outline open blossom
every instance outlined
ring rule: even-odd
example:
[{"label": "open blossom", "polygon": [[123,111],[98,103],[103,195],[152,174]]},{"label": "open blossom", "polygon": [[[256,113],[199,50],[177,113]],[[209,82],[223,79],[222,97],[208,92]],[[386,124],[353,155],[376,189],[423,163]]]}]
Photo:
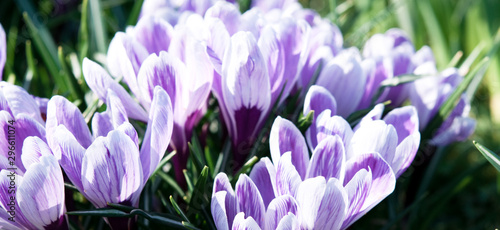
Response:
[{"label": "open blossom", "polygon": [[[38,137],[27,137],[24,142],[23,148],[15,151],[15,157],[22,159],[20,163],[16,163],[14,166],[9,164],[9,160],[5,156],[0,156],[0,228],[5,229],[67,229],[68,225],[66,221],[65,212],[65,204],[64,183],[62,171],[56,158],[52,154],[46,143]],[[24,169],[15,172],[10,169],[15,167]]]},{"label": "open blossom", "polygon": [[[425,77],[414,82],[410,92],[410,101],[416,106],[418,113],[420,122],[420,130],[422,130],[429,124],[431,119],[436,115],[441,107],[462,81],[464,77],[459,74],[457,69],[450,68],[443,71],[435,76]],[[445,120],[434,134],[430,143],[434,145],[444,146],[457,141],[462,141],[468,138],[474,132],[476,121],[468,116],[470,109],[470,101],[466,98],[465,94],[463,94],[447,119]],[[423,66],[417,69],[417,73],[432,74],[436,74],[435,67],[429,66]]]},{"label": "open blossom", "polygon": [[[216,28],[217,34],[213,30],[206,41],[211,51],[211,58],[215,72],[213,88],[213,94],[218,99],[224,121],[227,126],[233,144],[234,158],[238,163],[242,164],[249,152],[250,147],[254,142],[257,134],[267,117],[272,106],[276,103],[281,104],[291,92],[299,76],[304,60],[304,50],[307,44],[308,26],[304,20],[296,20],[290,17],[284,17],[275,22],[262,23],[260,28],[253,27],[247,20],[263,22],[267,21],[259,11],[250,11],[241,16],[234,7],[226,3],[219,2],[208,10],[204,20],[208,26],[214,26],[220,21],[223,25]],[[226,15],[232,15],[231,18],[244,23],[239,26],[235,26],[235,21],[227,20]],[[220,41],[227,41],[227,45],[222,45]],[[240,31],[234,33],[234,28],[239,28]],[[248,19],[254,17],[260,19]]]},{"label": "open blossom", "polygon": [[[271,161],[265,157],[253,167],[250,177],[242,175],[237,182],[235,191],[233,191],[224,173],[216,177],[212,198],[212,214],[219,229],[235,228],[239,226],[254,227],[258,229],[274,229],[280,226],[293,226],[303,229],[345,229],[362,216],[391,193],[395,186],[396,178],[402,174],[411,163],[416,153],[420,139],[416,110],[411,106],[393,110],[380,121],[383,109],[379,106],[363,118],[354,131],[344,119],[338,116],[331,116],[331,111],[327,108],[317,116],[315,122],[316,129],[313,137],[318,144],[311,146],[312,155],[309,159],[308,147],[303,136],[293,123],[280,117],[275,120],[270,135]],[[332,103],[323,103],[332,96],[324,95],[322,96],[306,96],[311,101],[307,103],[313,110],[325,104],[335,105]],[[316,95],[328,91],[317,88]]]},{"label": "open blossom", "polygon": [[165,152],[172,133],[172,105],[166,92],[162,88],[156,87],[150,111],[146,133],[141,148],[139,146],[137,132],[128,121],[126,110],[117,94],[109,88],[107,95],[107,111],[95,114],[92,123],[93,136],[89,130],[81,113],[71,102],[60,96],[55,96],[48,102],[47,129],[48,143],[70,180],[81,193],[98,208],[106,207],[108,203],[116,203],[137,206],[142,189],[150,175],[155,169]]},{"label": "open blossom", "polygon": [[[108,66],[111,74],[115,77],[122,77],[140,103],[140,105],[133,101],[131,97],[123,94],[114,89],[119,95],[127,106],[127,112],[131,118],[146,121],[147,114],[150,110],[154,88],[159,85],[166,91],[171,99],[173,108],[174,132],[170,147],[178,152],[173,159],[176,176],[179,181],[183,180],[182,170],[185,166],[189,152],[188,143],[191,139],[192,130],[204,114],[206,109],[206,101],[211,91],[213,78],[213,68],[208,56],[206,44],[193,35],[199,31],[192,30],[183,24],[179,24],[174,28],[166,21],[158,17],[144,16],[135,27],[128,28],[126,33],[118,32],[111,42],[108,52]],[[85,78],[91,89],[98,95],[101,100],[106,100],[106,87],[108,83],[121,92],[126,92],[119,84],[115,83],[105,71],[96,72],[89,69],[96,64],[88,60],[83,66]]]}]

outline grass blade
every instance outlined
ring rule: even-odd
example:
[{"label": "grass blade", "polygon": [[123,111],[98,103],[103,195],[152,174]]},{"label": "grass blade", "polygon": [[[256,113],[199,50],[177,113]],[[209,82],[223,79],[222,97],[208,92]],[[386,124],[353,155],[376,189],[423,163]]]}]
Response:
[{"label": "grass blade", "polygon": [[151,175],[150,178],[151,178],[157,174],[158,172],[162,170],[162,169],[170,160],[176,153],[176,151],[174,150],[163,158],[158,165],[154,171]]},{"label": "grass blade", "polygon": [[475,146],[488,161],[500,172],[500,157],[496,154],[487,148],[480,144],[475,141],[473,141],[473,143]]},{"label": "grass blade", "polygon": [[89,4],[91,20],[92,21],[91,25],[93,30],[93,34],[97,45],[97,51],[103,54],[105,54],[107,50],[107,37],[105,29],[105,25],[103,19],[99,0],[89,0]]},{"label": "grass blade", "polygon": [[177,203],[173,198],[171,195],[169,198],[172,205],[176,211],[182,218],[185,221],[190,223],[187,217],[183,211],[181,209]]}]

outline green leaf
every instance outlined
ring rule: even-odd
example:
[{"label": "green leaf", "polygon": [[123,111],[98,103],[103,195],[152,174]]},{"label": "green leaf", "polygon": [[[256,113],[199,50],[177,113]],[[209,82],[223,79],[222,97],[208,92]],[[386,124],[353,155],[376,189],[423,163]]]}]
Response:
[{"label": "green leaf", "polygon": [[[178,229],[184,229],[186,228],[182,222],[161,216],[159,214],[146,212],[140,209],[133,209],[129,213],[115,209],[107,208],[102,208],[102,209],[82,211],[74,211],[66,213],[69,215],[87,216],[110,217],[118,217],[129,218],[135,216],[141,216],[149,220],[160,224]],[[196,229],[198,228],[189,227],[192,229]]]},{"label": "green leaf", "polygon": [[64,183],[64,185],[65,187],[74,191],[79,192],[79,191],[74,185],[66,183]]},{"label": "green leaf", "polygon": [[136,0],[134,3],[132,10],[127,20],[127,25],[134,25],[137,23],[141,10],[143,3],[144,0]]},{"label": "green leaf", "polygon": [[182,169],[184,170],[182,171],[186,180],[187,185],[188,189],[189,192],[193,192],[194,188],[193,181],[192,182],[192,177],[189,175],[187,170],[186,169]]},{"label": "green leaf", "polygon": [[428,75],[423,75],[403,74],[405,75],[400,75],[396,77],[386,79],[382,81],[377,91],[372,98],[372,105],[376,103],[380,96],[382,94],[386,87],[393,87],[404,84],[413,82],[413,81],[426,77],[431,77]]},{"label": "green leaf", "polygon": [[155,174],[158,176],[162,179],[176,191],[180,196],[184,197],[186,196],[184,192],[175,180],[171,177],[165,173],[161,170],[160,170]]},{"label": "green leaf", "polygon": [[238,170],[238,171],[232,179],[232,184],[234,185],[239,177],[242,173],[248,173],[253,165],[259,161],[258,157],[254,156],[246,162],[240,170]]},{"label": "green leaf", "polygon": [[[61,67],[57,57],[57,50],[54,42],[48,31],[44,26],[38,25],[33,22],[31,18],[35,16],[30,16],[27,12],[23,12],[23,16],[32,40],[37,48],[46,66],[53,78],[59,85],[58,85],[61,89],[61,91],[66,92],[67,88],[65,83],[59,80],[59,70]],[[25,0],[21,0],[18,2],[25,2]]]},{"label": "green leaf", "polygon": [[107,43],[108,45],[104,21],[103,19],[99,0],[89,0],[89,4],[91,20],[93,22],[89,25],[91,25],[93,30],[93,35],[95,40],[97,44],[97,49],[99,53],[105,54],[107,50]]},{"label": "green leaf", "polygon": [[71,94],[73,95],[74,99],[82,99],[83,106],[81,107],[85,108],[86,107],[84,99],[84,94],[80,87],[79,86],[76,80],[71,74],[66,64],[65,58],[64,56],[63,49],[60,45],[58,48],[58,56],[60,64],[61,64],[60,77],[67,85],[68,88]]},{"label": "green leaf", "polygon": [[83,0],[82,5],[82,9],[80,21],[80,28],[78,36],[78,51],[80,66],[83,62],[83,59],[88,56],[89,44],[89,40],[88,19],[88,0]]},{"label": "green leaf", "polygon": [[117,210],[118,209],[107,208],[103,208],[101,209],[93,210],[75,211],[67,212],[68,215],[86,216],[90,216],[109,217],[129,217],[129,214],[123,211]]},{"label": "green leaf", "polygon": [[206,163],[203,152],[202,148],[196,135],[195,133],[193,136],[192,134],[192,139],[190,143],[188,143],[189,148],[191,153],[194,164],[197,170],[201,170]]},{"label": "green leaf", "polygon": [[496,154],[487,148],[480,144],[475,141],[473,141],[474,145],[493,166],[500,172],[500,157]]},{"label": "green leaf", "polygon": [[185,221],[190,223],[186,215],[185,214],[174,199],[173,198],[171,195],[169,198],[172,205],[176,211],[182,218]]},{"label": "green leaf", "polygon": [[25,90],[29,90],[30,85],[31,81],[34,77],[36,77],[37,72],[36,70],[35,61],[33,55],[31,41],[29,40],[27,41],[26,42],[26,56],[28,67],[28,71],[27,71],[23,87]]},{"label": "green leaf", "polygon": [[151,178],[157,174],[159,170],[160,172],[162,169],[170,160],[176,153],[175,149],[174,151],[171,152],[162,159],[156,168],[153,172],[150,177]]},{"label": "green leaf", "polygon": [[125,212],[129,212],[133,210],[134,209],[136,208],[133,207],[120,204],[108,203],[107,204],[108,206]]},{"label": "green leaf", "polygon": [[204,194],[206,190],[206,184],[209,172],[209,169],[206,165],[201,172],[201,173],[195,185],[192,196],[189,203],[189,207],[192,207],[194,204],[194,202],[202,202],[209,203],[209,201]]}]

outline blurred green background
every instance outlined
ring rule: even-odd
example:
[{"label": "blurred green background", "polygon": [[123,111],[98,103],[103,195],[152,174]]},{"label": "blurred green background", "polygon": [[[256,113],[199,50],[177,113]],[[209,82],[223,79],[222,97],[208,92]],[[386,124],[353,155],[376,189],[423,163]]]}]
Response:
[{"label": "blurred green background", "polygon": [[[474,147],[471,140],[476,140],[496,152],[500,152],[500,53],[492,48],[499,42],[500,12],[500,2],[496,0],[361,0],[357,1],[299,0],[303,5],[314,9],[337,24],[343,33],[345,46],[356,46],[361,48],[366,40],[375,33],[384,33],[388,28],[399,27],[406,31],[417,49],[428,44],[433,50],[439,69],[443,69],[451,65],[459,66],[464,73],[473,68],[486,54],[492,58],[482,81],[472,82],[479,85],[477,92],[469,92],[472,97],[471,116],[477,120],[476,132],[469,141],[437,149],[418,192],[417,202],[407,203],[405,197],[411,183],[409,177],[402,176],[394,193],[354,225],[350,229],[494,229],[500,227],[500,176]],[[97,61],[103,61],[110,40],[116,31],[123,31],[127,25],[135,24],[142,1],[122,0],[89,0],[84,2],[75,0],[1,0],[0,5],[0,21],[7,33],[8,47],[8,57],[3,79],[22,86],[32,94],[43,97],[50,97],[55,94],[64,95],[77,104],[83,112],[91,103],[86,95],[89,90],[82,79],[80,65],[85,55]]]}]

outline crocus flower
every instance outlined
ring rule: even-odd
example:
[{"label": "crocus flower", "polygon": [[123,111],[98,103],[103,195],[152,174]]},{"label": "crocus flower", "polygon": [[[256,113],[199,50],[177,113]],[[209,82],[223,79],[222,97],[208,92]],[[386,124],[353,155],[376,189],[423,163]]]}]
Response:
[{"label": "crocus flower", "polygon": [[261,128],[270,108],[271,99],[270,82],[265,60],[261,52],[253,35],[249,32],[238,32],[232,36],[229,45],[226,49],[222,63],[222,76],[220,80],[220,89],[214,89],[214,93],[218,99],[222,114],[230,135],[235,153],[234,158],[237,162],[242,163],[245,159],[249,152],[243,152],[244,148],[249,149],[256,137],[257,132]]},{"label": "crocus flower", "polygon": [[0,81],[2,80],[3,72],[4,66],[5,68],[6,58],[7,47],[6,40],[6,35],[4,30],[1,24],[0,25]]},{"label": "crocus flower", "polygon": [[[93,74],[88,69],[98,65],[90,61],[86,61],[83,66],[85,78],[92,90],[98,95],[101,100],[105,100],[107,84],[119,89],[119,96],[124,100],[124,104],[130,104],[134,107],[126,106],[129,117],[144,121],[150,108],[155,86],[162,86],[170,97],[172,101],[174,116],[174,130],[176,134],[172,138],[170,147],[178,152],[173,159],[177,179],[182,182],[184,178],[182,171],[185,167],[189,151],[187,143],[191,138],[193,128],[205,113],[206,101],[212,87],[213,74],[213,68],[208,55],[205,43],[194,36],[195,32],[185,25],[177,25],[174,29],[168,22],[156,17],[143,17],[135,27],[127,29],[127,33],[117,33],[111,43],[108,52],[108,61],[110,72],[115,77],[123,77],[125,81],[141,105],[134,102],[130,96],[126,95],[124,89],[110,78],[105,71]],[[142,114],[137,114],[138,110]]]},{"label": "crocus flower", "polygon": [[[14,157],[22,158],[22,163],[11,165],[9,159],[0,155],[0,228],[5,229],[68,229],[65,214],[65,205],[64,184],[63,175],[60,166],[45,142],[37,137],[26,137],[22,150],[16,148]],[[26,169],[13,171],[12,168],[21,168]]]},{"label": "crocus flower", "polygon": [[166,92],[161,87],[156,87],[151,107],[145,136],[141,148],[139,148],[137,133],[133,127],[128,121],[126,111],[118,95],[111,90],[107,91],[107,111],[94,115],[92,123],[93,137],[90,132],[81,113],[72,103],[60,96],[55,96],[48,102],[47,129],[49,145],[69,178],[79,191],[98,208],[106,207],[108,203],[116,203],[137,206],[141,190],[163,156],[168,145],[172,131],[172,105]]},{"label": "crocus flower", "polygon": [[[435,62],[429,47],[424,46],[419,51],[415,52],[415,48],[410,40],[403,31],[396,29],[390,29],[384,34],[375,34],[366,42],[363,51],[363,56],[365,60],[363,64],[363,68],[367,76],[364,94],[360,103],[357,109],[363,109],[369,106],[382,81],[391,78],[406,74],[412,74],[415,68],[428,61]],[[385,89],[377,102],[391,100],[392,105],[397,106],[401,105],[404,101],[408,99],[408,95],[410,84],[405,84]]]},{"label": "crocus flower", "polygon": [[[463,79],[463,77],[459,74],[457,69],[450,68],[443,71],[436,76],[425,77],[414,82],[410,92],[410,99],[412,103],[417,109],[420,122],[420,130],[422,130],[428,125],[430,121],[438,112],[440,108],[446,101]],[[453,142],[466,140],[472,134],[475,128],[475,120],[468,117],[470,109],[470,102],[464,94],[452,111],[450,115],[442,124],[434,134],[433,132],[433,138],[430,142],[431,144],[441,146],[447,145]],[[433,72],[432,66],[430,70],[417,69],[416,71]]]},{"label": "crocus flower", "polygon": [[[45,123],[41,116],[39,107],[33,96],[28,94],[24,89],[18,86],[2,81],[0,84],[0,129],[2,130],[0,133],[0,149],[5,150],[9,145],[8,125],[13,126],[12,121],[15,125],[15,141],[14,148],[20,151],[17,153],[21,154],[20,150],[21,150],[25,139],[30,136],[35,136],[45,141]],[[16,172],[19,174],[25,171],[24,165],[22,164],[20,155],[15,159],[16,165],[18,165]],[[6,158],[8,157],[7,151],[2,151],[0,155]]]}]

